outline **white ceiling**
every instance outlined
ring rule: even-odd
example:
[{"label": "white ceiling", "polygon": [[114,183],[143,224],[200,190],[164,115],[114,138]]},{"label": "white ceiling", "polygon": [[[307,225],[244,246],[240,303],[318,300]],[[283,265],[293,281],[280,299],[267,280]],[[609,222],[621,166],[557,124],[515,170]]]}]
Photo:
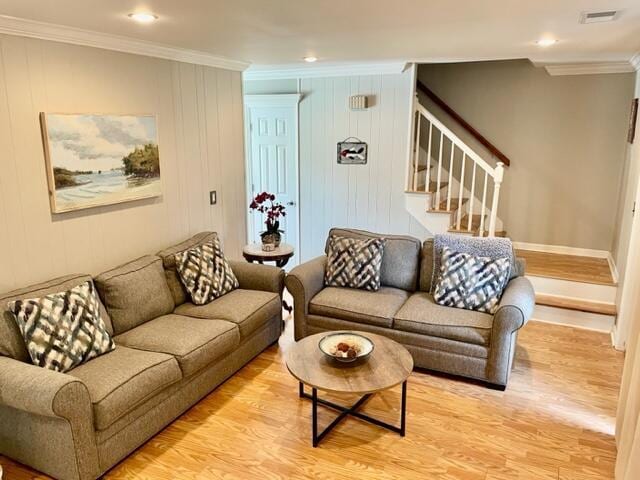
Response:
[{"label": "white ceiling", "polygon": [[[301,62],[305,55],[315,55],[323,62],[379,61],[453,61],[516,58],[529,58],[537,62],[580,62],[628,60],[640,50],[640,0],[281,0],[0,0],[0,14],[57,24],[133,38],[259,64],[288,64]],[[584,25],[578,23],[580,12],[585,11],[613,9],[623,10],[616,22]],[[159,21],[149,25],[140,25],[127,18],[127,14],[135,11],[151,11],[159,16]],[[559,39],[556,45],[542,50],[534,41],[545,34]]]}]

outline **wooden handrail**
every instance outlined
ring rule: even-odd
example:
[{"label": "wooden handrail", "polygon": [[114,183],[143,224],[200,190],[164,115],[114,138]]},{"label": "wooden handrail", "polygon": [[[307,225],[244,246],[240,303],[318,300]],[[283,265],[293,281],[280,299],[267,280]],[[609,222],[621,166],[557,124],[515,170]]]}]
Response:
[{"label": "wooden handrail", "polygon": [[417,87],[419,91],[423,93],[458,123],[467,131],[494,156],[507,166],[511,165],[510,159],[499,150],[466,121],[456,112],[421,81],[417,79]]}]

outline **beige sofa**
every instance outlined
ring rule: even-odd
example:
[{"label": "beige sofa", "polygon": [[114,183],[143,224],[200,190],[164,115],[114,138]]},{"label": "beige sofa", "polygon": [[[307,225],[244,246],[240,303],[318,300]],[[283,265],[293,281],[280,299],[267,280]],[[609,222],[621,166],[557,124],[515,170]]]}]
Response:
[{"label": "beige sofa", "polygon": [[495,315],[441,306],[435,303],[430,293],[433,268],[433,239],[427,240],[422,244],[418,239],[407,236],[383,235],[358,230],[332,229],[330,234],[359,238],[382,236],[386,238],[381,270],[381,289],[376,292],[346,288],[324,287],[325,254],[293,269],[286,277],[285,285],[294,298],[295,340],[315,333],[334,330],[360,330],[385,335],[405,345],[413,356],[416,367],[439,371],[480,380],[501,390],[506,387],[514,357],[518,330],[524,326],[531,316],[535,302],[535,295],[530,281],[524,277],[524,261],[518,259]]},{"label": "beige sofa", "polygon": [[173,254],[211,239],[214,233],[202,233],[183,243],[153,255],[146,256],[99,275],[93,279],[103,303],[103,314],[109,331],[115,336],[116,349],[63,374],[32,365],[12,314],[5,309],[8,301],[17,298],[31,298],[66,290],[92,277],[85,275],[71,275],[1,295],[0,302],[3,314],[0,320],[0,453],[59,479],[70,480],[96,479],[223,382],[280,337],[282,322],[281,298],[285,273],[279,268],[231,261],[232,268],[240,283],[240,288],[204,306],[191,305],[177,277]]}]

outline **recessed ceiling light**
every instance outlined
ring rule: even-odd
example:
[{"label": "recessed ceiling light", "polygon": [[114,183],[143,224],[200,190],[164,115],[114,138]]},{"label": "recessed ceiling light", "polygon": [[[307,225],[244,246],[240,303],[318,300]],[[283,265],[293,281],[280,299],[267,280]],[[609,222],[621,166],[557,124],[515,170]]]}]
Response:
[{"label": "recessed ceiling light", "polygon": [[310,63],[316,62],[318,60],[317,57],[313,56],[306,56],[305,58],[304,56],[304,61]]},{"label": "recessed ceiling light", "polygon": [[141,12],[139,13],[132,13],[128,15],[128,17],[140,23],[150,23],[158,19],[158,16],[151,13]]},{"label": "recessed ceiling light", "polygon": [[541,47],[548,47],[553,45],[558,42],[557,41],[556,39],[550,38],[543,38],[537,41],[536,40],[536,44]]}]

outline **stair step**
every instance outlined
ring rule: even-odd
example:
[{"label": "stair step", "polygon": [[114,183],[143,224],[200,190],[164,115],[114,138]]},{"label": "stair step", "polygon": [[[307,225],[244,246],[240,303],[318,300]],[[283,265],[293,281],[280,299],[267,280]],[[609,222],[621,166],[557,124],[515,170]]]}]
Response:
[{"label": "stair step", "polygon": [[[459,202],[459,198],[451,198],[451,205],[450,211],[452,212],[457,211]],[[447,204],[447,200],[446,198],[440,202],[440,210],[446,210]],[[462,201],[462,205],[465,205],[467,201],[468,203],[469,198],[463,198]]]},{"label": "stair step", "polygon": [[536,304],[553,307],[598,314],[613,316],[617,315],[617,308],[615,304],[591,301],[589,300],[577,299],[545,294],[536,294]]},{"label": "stair step", "polygon": [[[427,192],[425,189],[425,184],[422,184],[418,185],[417,189],[410,188],[405,190],[405,193],[420,193],[427,194],[425,193],[435,194],[436,192],[436,182],[430,182],[429,189]],[[448,184],[447,182],[443,182],[440,184],[441,192],[443,191]]]},{"label": "stair step", "polygon": [[[478,214],[474,214],[471,223],[471,230],[468,229],[469,215],[465,214],[461,220],[461,226],[460,231],[470,232],[474,232],[478,230],[480,226],[482,215]],[[457,221],[456,224],[451,226],[450,230],[456,230]],[[485,228],[488,227],[485,219]],[[485,217],[486,219],[486,214]]]}]

